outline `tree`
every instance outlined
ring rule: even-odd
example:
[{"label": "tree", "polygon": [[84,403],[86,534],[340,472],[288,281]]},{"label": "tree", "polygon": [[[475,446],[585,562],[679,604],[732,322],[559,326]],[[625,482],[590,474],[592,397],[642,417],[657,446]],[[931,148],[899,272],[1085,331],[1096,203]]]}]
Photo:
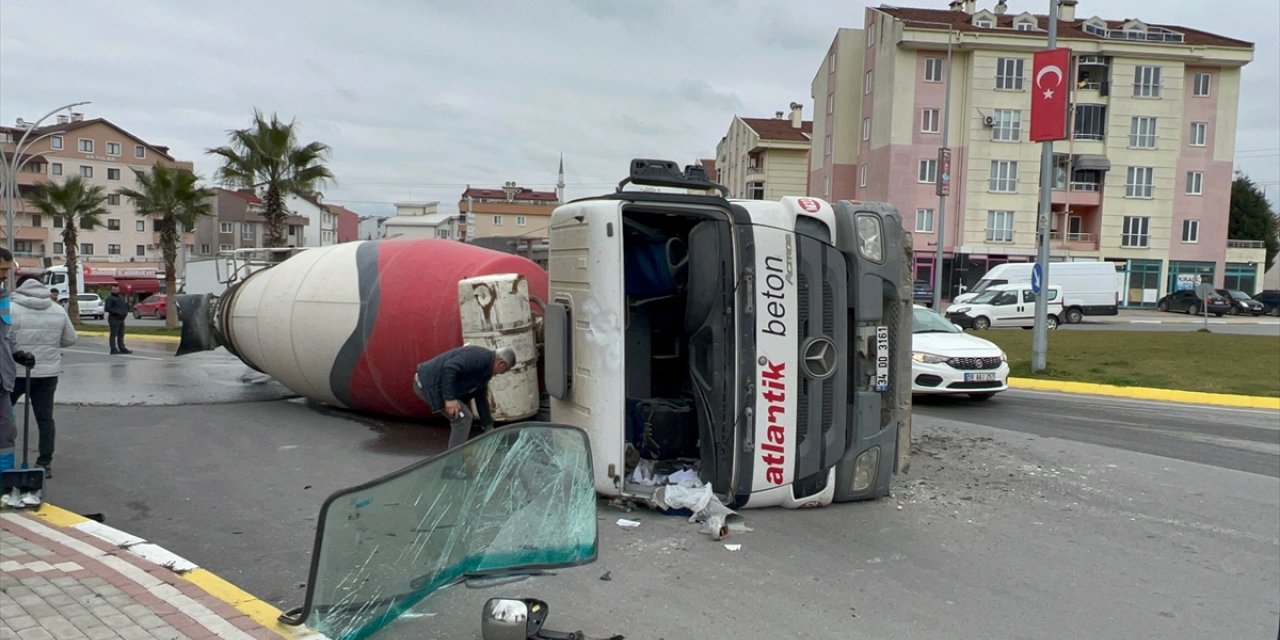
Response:
[{"label": "tree", "polygon": [[1277,236],[1277,218],[1261,190],[1245,174],[1237,172],[1232,184],[1228,236],[1231,239],[1264,241],[1266,249],[1266,260],[1264,268],[1269,269],[1280,251],[1280,240]]},{"label": "tree", "polygon": [[261,112],[255,109],[253,123],[249,128],[229,131],[230,145],[208,149],[207,153],[220,157],[224,165],[216,172],[215,179],[222,184],[265,191],[263,216],[266,223],[264,244],[268,247],[285,247],[285,221],[288,215],[283,199],[289,195],[312,196],[325,184],[333,178],[333,173],[322,163],[328,156],[330,148],[321,142],[311,142],[299,147],[294,122],[284,123],[274,114],[267,121]]},{"label": "tree", "polygon": [[186,230],[193,229],[201,216],[212,215],[211,198],[216,194],[212,189],[200,187],[197,183],[199,179],[193,172],[183,169],[171,169],[158,162],[148,172],[134,171],[138,185],[138,189],[124,188],[117,190],[118,194],[131,198],[138,215],[156,219],[159,227],[161,248],[165,269],[166,298],[165,305],[165,327],[177,327],[176,298],[176,262],[179,240],[179,228]]},{"label": "tree", "polygon": [[62,238],[65,252],[65,265],[67,270],[68,314],[73,322],[79,323],[79,313],[77,297],[80,266],[78,262],[78,227],[91,228],[101,224],[101,217],[109,212],[103,207],[107,197],[104,187],[86,184],[82,178],[77,176],[68,179],[60,185],[52,182],[38,184],[28,200],[45,216],[63,218]]}]

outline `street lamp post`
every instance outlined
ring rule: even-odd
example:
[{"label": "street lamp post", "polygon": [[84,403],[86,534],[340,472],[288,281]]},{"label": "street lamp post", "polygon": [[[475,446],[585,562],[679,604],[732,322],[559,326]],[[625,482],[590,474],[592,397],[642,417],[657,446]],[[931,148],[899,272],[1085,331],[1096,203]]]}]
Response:
[{"label": "street lamp post", "polygon": [[[18,173],[25,163],[44,154],[36,154],[23,159],[24,152],[37,142],[58,134],[63,131],[47,132],[28,142],[29,135],[39,127],[41,123],[58,112],[91,103],[84,101],[69,104],[53,109],[34,122],[25,131],[15,146],[12,156],[7,162],[0,162],[0,168],[4,169],[4,175],[0,176],[5,192],[4,200],[6,223],[6,247],[12,255],[15,246],[14,229],[15,205],[15,197],[18,187]],[[12,291],[16,277],[16,269],[9,269],[7,288]],[[74,277],[74,273],[67,276]]]}]

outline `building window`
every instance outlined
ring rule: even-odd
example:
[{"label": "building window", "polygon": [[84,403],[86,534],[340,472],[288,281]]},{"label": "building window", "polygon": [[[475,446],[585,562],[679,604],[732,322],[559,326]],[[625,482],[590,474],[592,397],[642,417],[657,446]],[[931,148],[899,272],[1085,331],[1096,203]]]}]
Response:
[{"label": "building window", "polygon": [[519,227],[523,227],[527,225],[527,216],[517,216],[516,221],[516,225]]},{"label": "building window", "polygon": [[864,118],[862,122],[862,140],[867,142],[870,138],[871,132],[871,118]]},{"label": "building window", "polygon": [[1149,246],[1149,217],[1143,217],[1125,216],[1123,222],[1122,247],[1139,248],[1144,248]]},{"label": "building window", "polygon": [[937,159],[921,159],[918,164],[918,182],[923,183],[934,183],[936,180]]},{"label": "building window", "polygon": [[1182,230],[1182,243],[1198,243],[1199,220],[1189,219],[1183,221]]},{"label": "building window", "polygon": [[136,220],[135,223],[135,231],[140,232],[145,232],[146,228],[145,221],[143,220]]},{"label": "building window", "polygon": [[116,218],[109,218],[107,221],[107,227],[109,231],[121,231],[121,224],[120,219]]},{"label": "building window", "polygon": [[1013,220],[1014,212],[1010,211],[988,211],[988,218],[986,234],[986,241],[993,243],[1008,243],[1013,242]]},{"label": "building window", "polygon": [[1160,96],[1160,72],[1161,68],[1157,66],[1135,66],[1134,89],[1134,97],[1150,97],[1155,98]]},{"label": "building window", "polygon": [[876,27],[875,23],[873,23],[869,25],[868,24],[866,29],[867,37],[867,47],[870,47],[874,45],[876,41]]},{"label": "building window", "polygon": [[1008,193],[1016,193],[1017,189],[1017,175],[1018,163],[1015,161],[1007,161],[993,160],[991,163],[991,173],[989,183],[989,190],[993,192]]},{"label": "building window", "polygon": [[53,253],[59,255],[64,254],[64,246],[62,242],[53,242]]},{"label": "building window", "polygon": [[754,182],[746,184],[747,190],[747,199],[758,200],[763,200],[765,187],[764,183]]},{"label": "building window", "polygon": [[917,209],[915,213],[915,231],[918,233],[933,233],[934,217],[934,213],[933,209]]},{"label": "building window", "polygon": [[230,234],[234,232],[233,223],[227,222],[222,222],[219,226],[219,232],[225,234]]},{"label": "building window", "polygon": [[828,73],[834,73],[836,66],[836,60],[835,51],[830,51],[828,58]]},{"label": "building window", "polygon": [[1036,29],[1035,23],[1024,21],[1015,24],[1015,29],[1019,31],[1032,31]]},{"label": "building window", "polygon": [[63,137],[59,135],[60,136],[52,136],[50,140],[51,148],[55,150],[62,150],[64,147]]},{"label": "building window", "polygon": [[986,19],[975,20],[975,26],[979,28],[985,28],[989,29],[994,27],[994,23],[990,20]]},{"label": "building window", "polygon": [[80,243],[80,255],[94,255],[94,247],[93,243]]},{"label": "building window", "polygon": [[93,167],[89,166],[83,166],[83,165],[79,167],[80,176],[86,178],[93,178]]},{"label": "building window", "polygon": [[108,244],[108,255],[121,255],[121,244]]},{"label": "building window", "polygon": [[146,157],[146,149],[144,145],[135,145],[135,158],[141,159]]},{"label": "building window", "polygon": [[940,110],[936,108],[926,108],[922,110],[921,123],[921,132],[926,133],[939,133]]},{"label": "building window", "polygon": [[503,226],[503,215],[494,215],[492,219],[493,226]]},{"label": "building window", "polygon": [[823,193],[825,197],[829,197],[831,193],[831,176],[827,174],[824,178],[824,189]]},{"label": "building window", "polygon": [[833,114],[834,110],[835,101],[835,97],[833,93],[828,95],[827,104],[827,114]]},{"label": "building window", "polygon": [[206,243],[200,245],[200,253],[206,255],[211,253],[211,245]]},{"label": "building window", "polygon": [[51,163],[51,176],[59,176],[63,175],[63,165],[60,163]]},{"label": "building window", "polygon": [[83,153],[94,153],[94,141],[90,139],[82,139],[78,139],[78,150]]},{"label": "building window", "polygon": [[862,164],[859,168],[859,187],[866,187],[868,183],[868,164]]},{"label": "building window", "polygon": [[1149,167],[1129,167],[1127,172],[1126,189],[1125,197],[1134,198],[1151,198],[1153,194],[1153,168]]},{"label": "building window", "polygon": [[247,223],[241,223],[240,227],[241,229],[241,238],[244,240],[253,240],[255,235],[255,230],[254,225]]},{"label": "building window", "polygon": [[52,217],[52,224],[53,228],[64,228],[64,221],[62,216],[56,215]]},{"label": "building window", "polygon": [[832,138],[831,134],[826,134],[824,142],[824,155],[831,155],[832,151]]},{"label": "building window", "polygon": [[230,244],[225,244],[225,243],[219,245],[219,251],[229,251],[233,250],[233,246]]},{"label": "building window", "polygon": [[867,95],[871,94],[874,82],[873,74],[873,70],[868,70],[864,76],[864,94]]},{"label": "building window", "polygon": [[1024,60],[1020,58],[999,58],[997,62],[996,89],[1005,90],[1023,90],[1023,83]]},{"label": "building window", "polygon": [[925,59],[924,82],[939,83],[943,82],[943,66],[944,58],[939,58],[931,57]]},{"label": "building window", "polygon": [[119,181],[121,178],[121,170],[118,168],[107,168],[107,179],[113,181]]},{"label": "building window", "polygon": [[1129,142],[1129,147],[1137,149],[1152,149],[1156,148],[1156,127],[1157,119],[1153,117],[1139,116],[1131,118],[1131,128]]},{"label": "building window", "polygon": [[992,140],[997,141],[1019,141],[1020,137],[1021,114],[1020,110],[999,109],[995,110]]},{"label": "building window", "polygon": [[97,225],[93,220],[86,218],[81,218],[81,230],[90,230],[94,229]]},{"label": "building window", "polygon": [[121,205],[121,196],[118,194],[108,194],[107,199],[107,203],[110,205]]},{"label": "building window", "polygon": [[1210,95],[1211,79],[1211,74],[1207,73],[1196,73],[1193,77],[1193,95],[1197,97],[1206,97]]},{"label": "building window", "polygon": [[1075,123],[1073,138],[1083,140],[1104,140],[1106,133],[1106,109],[1104,105],[1083,104],[1076,106]]},{"label": "building window", "polygon": [[121,144],[117,142],[106,142],[106,151],[107,155],[112,156],[121,156]]},{"label": "building window", "polygon": [[37,228],[42,227],[42,218],[40,214],[32,214],[32,226]]},{"label": "building window", "polygon": [[1188,171],[1186,174],[1186,186],[1185,191],[1186,195],[1203,195],[1203,172],[1197,171]]},{"label": "building window", "polygon": [[1189,142],[1190,146],[1205,146],[1207,138],[1207,128],[1208,124],[1205,122],[1191,122]]}]

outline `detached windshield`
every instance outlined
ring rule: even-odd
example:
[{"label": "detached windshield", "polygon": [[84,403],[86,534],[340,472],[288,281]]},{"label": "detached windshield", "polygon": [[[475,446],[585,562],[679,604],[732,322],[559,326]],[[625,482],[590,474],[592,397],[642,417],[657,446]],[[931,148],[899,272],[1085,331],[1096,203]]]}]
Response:
[{"label": "detached windshield", "polygon": [[940,315],[931,310],[922,308],[913,308],[913,333],[927,333],[934,332],[959,333],[960,329]]},{"label": "detached windshield", "polygon": [[571,427],[526,422],[493,431],[448,452],[369,483],[333,494],[322,507],[304,607],[288,622],[307,625],[335,640],[363,640],[431,593],[460,579],[485,575],[500,575],[591,562],[597,555],[597,538],[594,484],[586,433]]}]

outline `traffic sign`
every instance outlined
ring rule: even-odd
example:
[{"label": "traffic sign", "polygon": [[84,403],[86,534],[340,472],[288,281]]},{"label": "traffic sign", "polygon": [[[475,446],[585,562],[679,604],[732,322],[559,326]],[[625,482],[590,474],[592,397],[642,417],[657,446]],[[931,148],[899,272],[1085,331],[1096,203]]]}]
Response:
[{"label": "traffic sign", "polygon": [[1033,294],[1038,295],[1041,293],[1043,282],[1043,268],[1040,263],[1036,263],[1033,267],[1031,278],[1031,286]]}]

